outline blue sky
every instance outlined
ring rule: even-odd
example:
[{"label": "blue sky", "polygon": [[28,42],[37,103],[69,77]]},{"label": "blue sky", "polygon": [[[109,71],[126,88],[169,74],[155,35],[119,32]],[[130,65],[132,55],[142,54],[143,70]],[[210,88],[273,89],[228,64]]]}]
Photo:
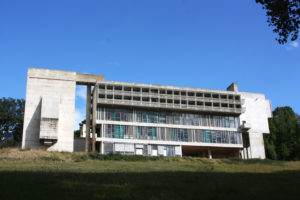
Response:
[{"label": "blue sky", "polygon": [[[298,41],[290,42],[285,45],[280,45],[274,40],[275,36],[266,21],[265,12],[254,0],[245,1],[235,0],[229,1],[165,0],[44,0],[0,0],[0,97],[25,98],[27,68],[31,67],[68,70],[84,73],[100,74],[105,76],[105,80],[110,80],[183,86],[213,89],[224,89],[233,82],[238,82],[240,91],[263,93],[272,101],[273,109],[279,106],[291,106],[296,112],[300,113],[299,93],[300,59],[300,49]],[[76,123],[85,116],[79,112],[84,112],[84,101],[81,97],[83,90],[77,87],[76,108],[77,112]]]}]

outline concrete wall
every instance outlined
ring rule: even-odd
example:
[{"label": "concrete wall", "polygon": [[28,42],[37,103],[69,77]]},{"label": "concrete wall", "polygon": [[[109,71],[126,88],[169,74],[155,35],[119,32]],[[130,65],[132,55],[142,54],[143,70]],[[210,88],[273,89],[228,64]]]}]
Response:
[{"label": "concrete wall", "polygon": [[85,150],[85,138],[74,138],[74,152],[84,152]]},{"label": "concrete wall", "polygon": [[[49,147],[49,150],[60,151],[73,151],[73,147],[74,129],[73,131],[74,123],[75,97],[76,81],[76,73],[72,72],[53,70],[29,68],[28,70],[27,85],[26,98],[24,122],[22,148],[37,148],[41,147],[40,140],[41,105],[43,96],[54,96],[59,98],[58,118],[57,133],[57,142],[53,146]],[[47,110],[48,114],[50,115],[51,111]]]},{"label": "concrete wall", "polygon": [[265,99],[265,96],[262,94],[248,93],[244,92],[240,92],[242,98],[245,102],[243,106],[246,108],[244,113],[239,116],[241,125],[244,120],[250,128],[248,132],[249,136],[250,147],[248,150],[248,154],[249,158],[260,158],[265,159],[265,151],[264,147],[263,134],[269,134],[269,129],[268,118],[272,118],[272,113],[270,101]]}]

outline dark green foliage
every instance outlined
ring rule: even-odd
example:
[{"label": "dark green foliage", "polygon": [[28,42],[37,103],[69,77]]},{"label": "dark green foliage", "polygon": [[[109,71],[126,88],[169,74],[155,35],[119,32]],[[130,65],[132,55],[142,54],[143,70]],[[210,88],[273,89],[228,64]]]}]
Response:
[{"label": "dark green foliage", "polygon": [[266,152],[267,157],[271,159],[288,160],[300,160],[300,154],[299,152],[300,148],[300,131],[299,116],[295,114],[291,107],[277,107],[273,112],[273,117],[269,121],[270,130],[270,134],[264,137],[265,142],[265,146]]},{"label": "dark green foliage", "polygon": [[75,138],[76,137],[80,137],[80,131],[82,128],[83,124],[87,123],[86,122],[86,120],[84,120],[80,122],[79,125],[79,130],[75,130],[74,133]]},{"label": "dark green foliage", "polygon": [[14,134],[14,138],[17,142],[21,141],[22,137],[23,124],[24,112],[25,102],[23,99],[3,98],[1,99],[0,100],[0,138],[2,138],[3,134],[6,133],[11,132]]},{"label": "dark green foliage", "polygon": [[267,21],[269,25],[275,27],[273,30],[274,33],[278,34],[278,38],[275,39],[281,44],[285,44],[290,36],[292,41],[296,40],[298,37],[299,28],[300,20],[300,1],[298,0],[256,0],[256,2],[261,4],[262,5],[264,10],[266,10],[266,14],[268,18]]},{"label": "dark green foliage", "polygon": [[[85,161],[90,159],[91,160],[108,160],[113,161],[111,160],[118,161],[146,161],[163,160],[168,158],[166,158],[161,156],[155,157],[150,156],[134,155],[124,155],[117,153],[102,154],[95,152],[90,152],[90,153],[79,155],[73,155],[73,160],[77,162]],[[174,160],[176,158],[175,156]]]},{"label": "dark green foliage", "polygon": [[80,138],[80,130],[75,130],[74,132],[74,136],[78,138],[79,136]]}]

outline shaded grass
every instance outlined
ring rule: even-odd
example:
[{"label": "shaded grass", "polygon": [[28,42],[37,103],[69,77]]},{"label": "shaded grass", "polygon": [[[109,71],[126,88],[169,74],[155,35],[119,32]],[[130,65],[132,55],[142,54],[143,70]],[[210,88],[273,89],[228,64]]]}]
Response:
[{"label": "shaded grass", "polygon": [[211,199],[299,199],[300,171],[280,172],[272,174],[234,173],[229,173],[219,172],[215,173],[203,172],[160,172],[126,173],[70,173],[64,172],[60,173],[56,172],[5,172],[0,172],[0,189],[1,187],[0,199],[111,199]]},{"label": "shaded grass", "polygon": [[40,150],[29,150],[21,151],[17,149],[0,149],[0,199],[101,199],[299,199],[300,171],[300,162],[290,162],[266,160],[216,159],[208,159],[188,157],[159,157],[125,156],[118,154],[101,155],[97,153],[87,153],[48,152]]}]

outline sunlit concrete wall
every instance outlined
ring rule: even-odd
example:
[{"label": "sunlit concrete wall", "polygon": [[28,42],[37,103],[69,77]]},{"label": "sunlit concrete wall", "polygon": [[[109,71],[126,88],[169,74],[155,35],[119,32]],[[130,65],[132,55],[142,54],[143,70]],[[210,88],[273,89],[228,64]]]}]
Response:
[{"label": "sunlit concrete wall", "polygon": [[258,158],[265,159],[265,150],[264,145],[263,134],[269,134],[269,129],[268,118],[271,118],[272,116],[271,104],[269,100],[267,100],[263,94],[240,92],[242,98],[245,102],[243,106],[245,108],[245,112],[240,115],[240,119],[241,125],[244,120],[250,127],[249,132],[248,130],[249,136],[250,148],[246,150],[248,153],[249,158]]},{"label": "sunlit concrete wall", "polygon": [[[72,72],[64,71],[41,69],[29,68],[28,70],[27,85],[26,98],[24,122],[22,148],[37,148],[41,146],[40,141],[40,130],[41,120],[41,105],[43,96],[57,97],[59,100],[59,108],[53,109],[53,112],[58,110],[57,137],[57,142],[47,150],[62,151],[73,151],[74,120],[75,100],[76,78],[76,72]],[[51,113],[51,110],[47,111]]]}]

